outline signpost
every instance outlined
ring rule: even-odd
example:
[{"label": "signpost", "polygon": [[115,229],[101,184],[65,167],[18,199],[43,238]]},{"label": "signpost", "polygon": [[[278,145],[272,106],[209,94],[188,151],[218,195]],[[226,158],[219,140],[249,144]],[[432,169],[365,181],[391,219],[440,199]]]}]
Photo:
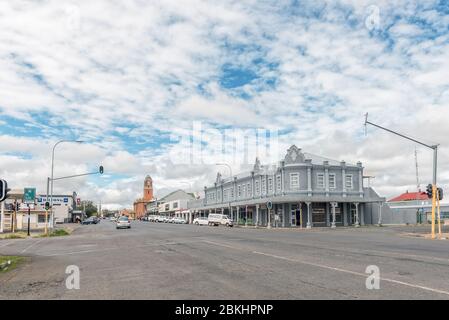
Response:
[{"label": "signpost", "polygon": [[31,210],[30,206],[31,204],[33,205],[35,204],[36,192],[36,188],[24,188],[24,203],[27,204],[28,210],[28,220],[27,235],[30,236],[30,210]]},{"label": "signpost", "polygon": [[266,205],[268,210],[268,224],[267,228],[270,229],[271,229],[271,210],[273,206],[273,205],[271,201],[268,201]]}]

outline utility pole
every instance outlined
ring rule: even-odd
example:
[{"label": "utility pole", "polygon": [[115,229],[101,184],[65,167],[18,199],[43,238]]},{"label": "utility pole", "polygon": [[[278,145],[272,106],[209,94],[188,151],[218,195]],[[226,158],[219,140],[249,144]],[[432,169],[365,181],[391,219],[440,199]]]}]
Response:
[{"label": "utility pole", "polygon": [[416,177],[417,187],[417,191],[420,191],[420,185],[419,174],[418,157],[417,149],[415,147],[415,156],[416,172]]},{"label": "utility pole", "polygon": [[[432,201],[432,239],[435,239],[435,221],[436,199],[436,193],[438,192],[437,185],[437,176],[438,154],[438,144],[434,145],[429,145],[415,139],[381,126],[368,121],[368,113],[366,113],[365,118],[365,133],[368,124],[396,135],[408,140],[409,140],[433,150],[433,179],[432,188],[433,192]],[[441,233],[440,236],[441,238]]]}]

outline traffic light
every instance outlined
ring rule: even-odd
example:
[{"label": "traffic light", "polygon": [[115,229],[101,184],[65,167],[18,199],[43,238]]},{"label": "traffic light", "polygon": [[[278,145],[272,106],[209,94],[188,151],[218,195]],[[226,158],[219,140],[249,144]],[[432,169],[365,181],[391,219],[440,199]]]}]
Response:
[{"label": "traffic light", "polygon": [[10,189],[8,189],[7,181],[3,180],[0,180],[0,202],[4,201],[8,196],[8,191],[10,191]]},{"label": "traffic light", "polygon": [[438,188],[438,196],[439,200],[443,200],[443,189],[442,188]]},{"label": "traffic light", "polygon": [[50,208],[50,202],[46,201],[45,204],[45,210],[49,210]]},{"label": "traffic light", "polygon": [[432,184],[429,184],[426,189],[426,192],[429,199],[431,199],[433,196],[433,188]]},{"label": "traffic light", "polygon": [[101,166],[99,168],[99,173],[102,174],[104,173],[104,168],[105,167]]}]

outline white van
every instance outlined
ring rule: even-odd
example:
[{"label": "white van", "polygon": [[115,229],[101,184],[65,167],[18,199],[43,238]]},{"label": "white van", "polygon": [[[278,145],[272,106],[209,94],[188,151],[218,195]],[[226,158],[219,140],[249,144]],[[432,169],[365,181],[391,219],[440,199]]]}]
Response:
[{"label": "white van", "polygon": [[208,224],[211,225],[215,226],[224,225],[230,227],[234,226],[233,225],[233,221],[226,215],[220,214],[209,214],[208,217]]}]

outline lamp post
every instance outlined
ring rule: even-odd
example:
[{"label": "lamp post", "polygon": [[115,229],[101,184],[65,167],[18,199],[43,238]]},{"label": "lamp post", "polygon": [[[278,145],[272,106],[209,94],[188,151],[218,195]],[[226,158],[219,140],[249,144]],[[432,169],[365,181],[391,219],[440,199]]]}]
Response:
[{"label": "lamp post", "polygon": [[51,194],[50,198],[51,214],[51,225],[52,229],[54,226],[54,220],[53,201],[53,195],[54,175],[54,164],[55,150],[56,148],[59,144],[67,142],[68,143],[83,143],[83,141],[75,140],[60,140],[54,144],[52,151],[51,173]]},{"label": "lamp post", "polygon": [[[422,142],[418,140],[392,130],[368,121],[368,112],[365,116],[365,131],[368,124],[401,137],[408,140],[424,146],[428,148],[433,150],[433,172],[432,195],[432,226],[431,235],[432,239],[435,239],[435,217],[436,203],[437,199],[436,194],[438,191],[437,185],[438,155],[438,150],[439,144],[434,145],[430,145]],[[439,224],[441,219],[438,219]],[[439,233],[440,238],[442,233]]]}]

